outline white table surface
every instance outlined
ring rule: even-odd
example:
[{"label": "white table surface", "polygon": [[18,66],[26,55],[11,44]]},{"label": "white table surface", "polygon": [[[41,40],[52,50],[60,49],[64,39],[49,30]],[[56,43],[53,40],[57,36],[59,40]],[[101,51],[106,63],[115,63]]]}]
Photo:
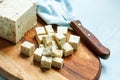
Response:
[{"label": "white table surface", "polygon": [[[111,53],[111,55],[109,59],[107,60],[102,60],[101,58],[102,69],[101,73],[100,80],[117,80],[119,79],[120,71],[120,67],[119,63],[120,57],[120,0],[71,0],[72,2],[73,9],[73,13],[76,17],[76,18],[80,20],[84,26],[92,32],[104,45],[110,49]],[[5,80],[4,78],[0,77],[0,80]]]}]

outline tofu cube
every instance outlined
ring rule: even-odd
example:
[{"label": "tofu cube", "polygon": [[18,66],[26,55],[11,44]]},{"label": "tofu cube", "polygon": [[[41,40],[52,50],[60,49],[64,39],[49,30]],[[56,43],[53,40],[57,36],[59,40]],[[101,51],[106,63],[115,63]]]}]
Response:
[{"label": "tofu cube", "polygon": [[57,49],[58,49],[58,47],[55,41],[53,39],[52,44],[52,46]]},{"label": "tofu cube", "polygon": [[45,44],[39,44],[39,48],[45,48],[44,45]]},{"label": "tofu cube", "polygon": [[68,29],[68,27],[62,26],[58,26],[57,29],[57,33],[63,33],[61,34],[67,35]]},{"label": "tofu cube", "polygon": [[58,45],[61,45],[65,43],[66,41],[66,36],[64,36],[64,35],[60,33],[56,33],[55,35],[55,39]]},{"label": "tofu cube", "polygon": [[58,68],[62,68],[63,64],[63,59],[62,58],[54,57],[52,60],[52,66]]},{"label": "tofu cube", "polygon": [[73,53],[73,49],[71,45],[67,42],[68,43],[66,43],[62,45],[61,46],[62,49],[64,50],[63,55],[66,57],[72,54]]},{"label": "tofu cube", "polygon": [[70,35],[69,40],[70,41],[68,41],[75,51],[76,50],[77,50],[78,47],[80,42],[80,37],[75,35]]},{"label": "tofu cube", "polygon": [[56,50],[57,49],[51,46],[46,48],[45,48],[43,52],[44,57],[45,56],[49,56],[53,57],[56,56],[56,52],[57,54]]},{"label": "tofu cube", "polygon": [[30,56],[32,55],[35,49],[35,45],[27,41],[26,41],[22,43],[21,46],[21,53],[25,55]]},{"label": "tofu cube", "polygon": [[62,58],[63,54],[63,50],[56,50],[57,54],[56,52],[55,57],[57,57]]},{"label": "tofu cube", "polygon": [[41,67],[44,68],[51,69],[52,63],[52,57],[42,56],[41,61]]},{"label": "tofu cube", "polygon": [[36,27],[35,30],[37,35],[41,35],[46,34],[46,32],[44,28],[45,27]]},{"label": "tofu cube", "polygon": [[34,60],[38,62],[42,61],[41,60],[42,55],[43,53],[43,49],[45,48],[38,48],[34,51],[33,56],[33,60]]},{"label": "tofu cube", "polygon": [[53,41],[54,39],[54,37],[55,33],[48,33],[48,35]]},{"label": "tofu cube", "polygon": [[43,54],[45,56],[51,56],[52,54],[52,47],[46,47],[45,49],[44,47]]},{"label": "tofu cube", "polygon": [[[36,4],[32,2],[29,0],[22,0],[24,1],[18,0],[2,0],[4,1],[0,3],[0,37],[10,41],[14,43],[17,43],[24,35],[27,31],[31,29],[34,25],[35,24],[37,23],[36,10]],[[20,4],[15,4],[18,3]]]},{"label": "tofu cube", "polygon": [[36,40],[39,46],[41,44],[42,40],[42,36],[40,35],[36,35]]},{"label": "tofu cube", "polygon": [[52,46],[52,39],[47,35],[42,37],[45,48],[46,47]]},{"label": "tofu cube", "polygon": [[47,25],[46,24],[45,29],[48,35],[48,33],[54,33],[54,31],[52,27],[52,25]]}]

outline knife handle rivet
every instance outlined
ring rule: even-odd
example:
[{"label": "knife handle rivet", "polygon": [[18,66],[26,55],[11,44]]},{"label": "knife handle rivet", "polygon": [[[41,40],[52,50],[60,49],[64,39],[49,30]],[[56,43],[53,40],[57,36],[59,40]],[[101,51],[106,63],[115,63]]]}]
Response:
[{"label": "knife handle rivet", "polygon": [[78,26],[81,26],[80,22],[79,24],[78,22]]},{"label": "knife handle rivet", "polygon": [[86,35],[89,37],[92,35],[88,34]]}]

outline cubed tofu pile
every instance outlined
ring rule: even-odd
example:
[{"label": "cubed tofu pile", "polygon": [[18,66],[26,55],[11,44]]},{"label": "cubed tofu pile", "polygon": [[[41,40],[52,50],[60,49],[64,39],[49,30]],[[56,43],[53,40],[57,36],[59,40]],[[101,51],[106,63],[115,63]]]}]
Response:
[{"label": "cubed tofu pile", "polygon": [[72,35],[72,33],[69,37],[69,39],[67,39],[68,28],[63,26],[59,26],[57,27],[57,31],[56,33],[52,27],[52,25],[45,25],[47,26],[37,27],[35,29],[36,33],[35,37],[37,42],[39,46],[39,47],[35,49],[35,45],[34,44],[27,41],[23,42],[21,45],[21,53],[26,55],[28,56],[32,56],[33,54],[33,60],[38,62],[40,63],[40,67],[43,68],[51,69],[51,67],[62,68],[63,64],[63,56],[66,57],[70,56],[71,55],[72,55],[74,50],[78,50],[77,49],[79,45],[80,39],[80,37],[76,35]]}]

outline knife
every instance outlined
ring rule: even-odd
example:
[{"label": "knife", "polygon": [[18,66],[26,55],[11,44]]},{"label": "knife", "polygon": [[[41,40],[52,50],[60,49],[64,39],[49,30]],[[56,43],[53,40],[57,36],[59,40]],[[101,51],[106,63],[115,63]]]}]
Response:
[{"label": "knife", "polygon": [[83,26],[79,20],[73,20],[75,21],[71,21],[70,25],[76,33],[80,36],[81,36],[82,41],[83,41],[86,46],[87,47],[92,51],[93,51],[94,54],[99,57],[103,59],[108,59],[110,55],[110,50],[100,43],[100,41],[89,31]]}]

